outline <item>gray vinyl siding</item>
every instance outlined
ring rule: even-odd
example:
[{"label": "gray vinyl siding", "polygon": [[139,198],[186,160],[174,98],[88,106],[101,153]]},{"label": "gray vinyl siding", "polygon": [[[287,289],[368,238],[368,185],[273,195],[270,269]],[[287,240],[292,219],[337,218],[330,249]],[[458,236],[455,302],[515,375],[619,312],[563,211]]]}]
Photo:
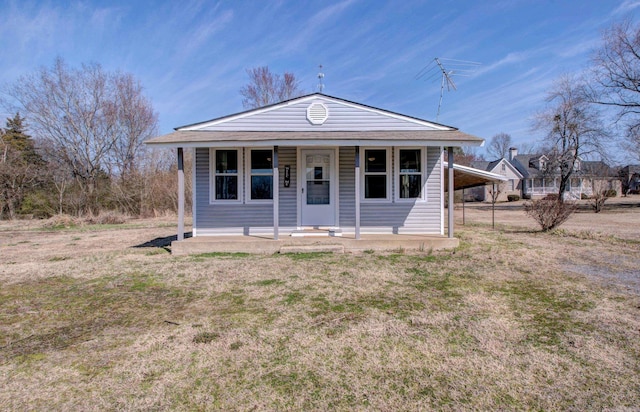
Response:
[{"label": "gray vinyl siding", "polygon": [[[397,201],[386,203],[361,203],[361,229],[365,234],[368,227],[383,228],[394,233],[428,233],[441,234],[441,154],[439,148],[431,147],[427,149],[426,180],[425,186],[426,194],[426,202],[420,201],[409,202]],[[397,176],[395,172],[395,150],[392,150],[392,198],[395,198],[397,187]]]},{"label": "gray vinyl siding", "polygon": [[[207,234],[207,229],[234,228],[245,234],[249,227],[273,227],[273,204],[210,204],[210,160],[208,148],[196,148],[196,192],[197,234]],[[239,163],[244,167],[244,161],[239,158]]]},{"label": "gray vinyl siding", "polygon": [[339,218],[340,220],[339,225],[342,227],[355,227],[355,147],[341,147],[339,150]]},{"label": "gray vinyl siding", "polygon": [[336,102],[331,102],[318,99],[317,102],[322,102],[328,109],[328,119],[321,125],[314,125],[309,122],[306,115],[307,108],[314,100],[305,101],[287,106],[276,108],[272,110],[222,122],[216,125],[212,125],[198,129],[205,131],[309,131],[318,130],[329,131],[333,130],[342,131],[407,130],[437,130],[426,125],[379,112]]},{"label": "gray vinyl siding", "polygon": [[[280,147],[278,151],[279,157],[279,220],[281,227],[297,227],[297,196],[298,191],[297,180],[297,152],[296,147]],[[290,187],[284,187],[284,173],[286,165],[290,166]]]},{"label": "gray vinyl siding", "polygon": [[[403,233],[428,233],[441,234],[441,192],[442,188],[441,163],[441,153],[439,147],[431,147],[427,149],[426,180],[426,202],[403,202],[371,203],[361,202],[361,233],[374,232]],[[195,211],[197,215],[196,235],[206,235],[224,232],[246,234],[256,228],[270,229],[273,224],[273,204],[210,204],[210,157],[208,148],[196,148],[196,154]],[[279,147],[279,180],[280,200],[279,215],[281,228],[295,228],[297,224],[297,196],[299,191],[297,184],[297,149],[293,147]],[[355,227],[355,148],[352,146],[339,148],[339,226],[348,232]],[[392,152],[391,176],[392,198],[395,197],[397,178],[394,165],[395,150],[389,148]],[[291,174],[290,187],[284,188],[284,169],[289,164]]]}]

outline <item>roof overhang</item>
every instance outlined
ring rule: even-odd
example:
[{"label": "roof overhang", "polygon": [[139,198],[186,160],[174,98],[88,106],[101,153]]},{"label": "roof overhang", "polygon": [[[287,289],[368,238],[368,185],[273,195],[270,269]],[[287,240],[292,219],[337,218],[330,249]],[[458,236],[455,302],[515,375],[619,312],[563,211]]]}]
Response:
[{"label": "roof overhang", "polygon": [[434,130],[400,131],[396,130],[382,131],[374,131],[178,131],[165,135],[153,138],[144,143],[158,147],[221,147],[238,146],[242,147],[263,146],[366,146],[370,145],[385,146],[414,146],[418,145],[451,147],[470,146],[483,146],[483,139],[455,130]]},{"label": "roof overhang", "polygon": [[[501,183],[509,180],[506,176],[501,175],[470,167],[453,163],[454,175],[454,190],[458,190],[495,183]],[[448,173],[444,172],[445,187],[445,191],[448,189]],[[443,161],[446,170],[448,167],[448,163]]]}]

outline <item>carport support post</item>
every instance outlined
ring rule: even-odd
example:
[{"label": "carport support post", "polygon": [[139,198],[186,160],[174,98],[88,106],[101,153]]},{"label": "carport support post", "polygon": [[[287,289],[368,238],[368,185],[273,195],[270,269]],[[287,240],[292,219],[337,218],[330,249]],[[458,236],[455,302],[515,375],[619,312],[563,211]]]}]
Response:
[{"label": "carport support post", "polygon": [[184,170],[184,163],[183,148],[179,147],[177,149],[178,173],[178,227],[177,240],[180,241],[184,240],[184,220],[185,198]]},{"label": "carport support post", "polygon": [[358,240],[360,239],[360,156],[359,154],[360,150],[359,146],[355,146],[355,239]]},{"label": "carport support post", "polygon": [[454,170],[453,168],[454,164],[453,147],[447,147],[448,159],[448,237],[453,239],[454,233],[454,174]]},{"label": "carport support post", "polygon": [[462,192],[462,206],[463,216],[463,220],[462,224],[465,225],[465,190],[463,187]]},{"label": "carport support post", "polygon": [[279,174],[278,169],[279,165],[278,154],[278,146],[274,146],[273,151],[273,216],[274,234],[273,239],[278,241],[279,235]]}]

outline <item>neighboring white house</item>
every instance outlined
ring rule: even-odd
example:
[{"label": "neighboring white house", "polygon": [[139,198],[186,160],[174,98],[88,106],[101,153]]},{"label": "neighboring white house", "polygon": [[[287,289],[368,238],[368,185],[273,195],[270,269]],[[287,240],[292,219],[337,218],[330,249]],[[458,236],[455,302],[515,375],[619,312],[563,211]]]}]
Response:
[{"label": "neighboring white house", "polygon": [[291,235],[302,234],[313,228],[327,228],[329,233],[338,236],[342,233],[390,233],[444,234],[444,184],[443,153],[446,147],[480,146],[484,140],[464,133],[455,128],[322,94],[315,93],[265,107],[177,128],[175,132],[152,139],[146,143],[154,146],[178,148],[178,162],[182,168],[182,149],[193,150],[193,236],[273,234]]},{"label": "neighboring white house", "polygon": [[[508,158],[504,158],[490,162],[478,161],[472,162],[472,166],[476,168],[507,176],[510,181],[500,186],[501,191],[498,201],[506,200],[508,194],[517,194],[522,198],[528,199],[558,193],[560,181],[559,171],[550,166],[548,157],[543,154],[518,154],[517,148],[510,148]],[[617,195],[621,194],[620,179],[607,164],[601,161],[588,161],[578,158],[575,164],[572,176],[569,182],[565,196],[570,199],[580,199],[585,196],[592,196],[595,191],[615,190]],[[476,200],[486,201],[491,200],[490,192],[491,186],[474,188],[470,193]]]},{"label": "neighboring white house", "polygon": [[483,201],[492,201],[492,191],[496,191],[497,194],[496,201],[506,201],[509,195],[517,195],[521,198],[523,176],[514,165],[504,158],[492,162],[480,161],[472,162],[471,166],[477,169],[483,170],[506,177],[507,181],[494,185],[479,186],[469,190],[469,194],[474,200]]}]

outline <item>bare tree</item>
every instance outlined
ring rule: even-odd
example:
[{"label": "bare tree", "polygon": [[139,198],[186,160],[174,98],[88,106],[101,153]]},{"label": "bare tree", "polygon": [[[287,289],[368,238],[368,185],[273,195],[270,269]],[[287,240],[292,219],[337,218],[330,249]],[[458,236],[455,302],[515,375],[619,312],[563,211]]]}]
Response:
[{"label": "bare tree", "polygon": [[305,93],[300,89],[299,82],[293,73],[285,72],[283,76],[272,73],[267,66],[262,66],[246,70],[249,79],[249,83],[240,89],[240,93],[243,97],[243,106],[247,109],[254,109],[297,97]]},{"label": "bare tree", "polygon": [[626,129],[628,139],[623,146],[640,160],[640,26],[634,26],[631,21],[627,19],[613,25],[603,33],[603,46],[597,50],[592,59],[593,63],[592,75],[596,88],[591,90],[591,99],[597,103],[618,108],[618,114],[617,123],[622,123]]},{"label": "bare tree", "polygon": [[29,118],[32,131],[42,142],[47,151],[46,156],[57,163],[66,166],[80,188],[86,203],[84,207],[88,211],[96,207],[98,194],[97,185],[101,182],[108,182],[109,174],[122,174],[131,170],[142,140],[151,135],[156,130],[157,118],[149,102],[142,94],[142,87],[128,74],[106,72],[97,64],[82,65],[80,69],[69,68],[59,57],[50,69],[44,67],[33,73],[23,76],[5,89],[5,93],[13,100],[8,103],[18,107]]},{"label": "bare tree", "polygon": [[575,170],[579,158],[597,154],[601,157],[605,156],[605,145],[608,135],[603,125],[600,112],[590,103],[586,93],[584,84],[573,76],[565,75],[556,80],[546,99],[548,104],[547,108],[537,115],[535,128],[546,133],[545,144],[551,149],[547,156],[549,160],[546,166],[546,170],[559,174],[560,179],[558,195],[558,201],[562,202],[571,177]]},{"label": "bare tree", "polygon": [[497,159],[506,158],[509,152],[509,149],[512,145],[512,139],[510,135],[506,133],[502,132],[493,136],[487,148],[487,154],[493,159]]}]

